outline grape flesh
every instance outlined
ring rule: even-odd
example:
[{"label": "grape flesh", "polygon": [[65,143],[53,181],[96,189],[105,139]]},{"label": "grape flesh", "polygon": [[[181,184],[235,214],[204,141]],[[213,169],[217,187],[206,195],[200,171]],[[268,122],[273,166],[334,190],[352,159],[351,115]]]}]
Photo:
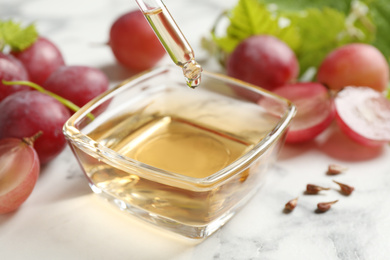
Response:
[{"label": "grape flesh", "polygon": [[272,90],[279,86],[284,85],[293,80],[298,76],[299,70],[299,65],[296,57],[293,51],[286,44],[275,37],[268,35],[257,35],[248,38],[241,42],[230,55],[227,62],[227,74],[233,77],[250,83],[259,86],[268,90]]},{"label": "grape flesh", "polygon": [[353,140],[360,144],[373,147],[382,145],[386,143],[390,142],[390,101],[383,96],[383,94],[368,87],[346,87],[338,93],[335,99],[336,114],[337,123],[342,131]]},{"label": "grape flesh", "polygon": [[160,42],[149,24],[140,10],[136,10],[124,14],[117,19],[112,25],[110,29],[109,44],[114,55],[118,62],[128,69],[135,72],[141,71],[153,67],[166,53]]},{"label": "grape flesh", "polygon": [[65,139],[62,133],[62,128],[65,122],[70,116],[69,110],[59,102],[53,98],[37,91],[22,91],[13,94],[4,99],[0,104],[0,138],[6,138],[11,137],[18,138],[22,138],[26,136],[32,136],[39,131],[43,132],[42,136],[36,140],[34,146],[38,154],[41,164],[45,164],[57,156],[63,150],[66,145]]},{"label": "grape flesh", "polygon": [[87,102],[109,89],[109,81],[106,75],[100,70],[95,68],[84,66],[63,66],[50,75],[42,87],[70,101],[80,107],[84,106]]},{"label": "grape flesh", "polygon": [[6,97],[18,91],[29,90],[31,89],[27,86],[15,85],[10,86],[2,84],[2,80],[10,81],[29,80],[27,71],[21,62],[12,56],[7,54],[1,53],[0,51],[0,102]]},{"label": "grape flesh", "polygon": [[328,54],[318,69],[317,80],[332,89],[337,91],[346,86],[367,86],[381,92],[386,89],[389,79],[389,67],[387,61],[380,51],[371,45],[359,43],[354,43],[352,44],[344,45]]},{"label": "grape flesh", "polygon": [[283,86],[274,90],[274,93],[290,100],[297,108],[297,112],[290,126],[286,139],[286,143],[300,143],[312,140],[328,128],[335,116],[335,111],[333,101],[326,87],[321,84],[314,82],[305,82],[301,83],[296,83]]},{"label": "grape flesh", "polygon": [[6,138],[0,140],[0,214],[8,213],[16,210],[29,196],[33,190],[39,175],[40,165],[37,153],[32,146],[21,140],[16,138]]},{"label": "grape flesh", "polygon": [[50,74],[56,70],[61,66],[65,65],[64,59],[60,51],[56,45],[52,42],[46,38],[42,37],[38,37],[36,42],[26,49],[20,52],[11,52],[16,57],[23,63],[27,70],[31,81],[39,85],[42,85],[50,75]]}]

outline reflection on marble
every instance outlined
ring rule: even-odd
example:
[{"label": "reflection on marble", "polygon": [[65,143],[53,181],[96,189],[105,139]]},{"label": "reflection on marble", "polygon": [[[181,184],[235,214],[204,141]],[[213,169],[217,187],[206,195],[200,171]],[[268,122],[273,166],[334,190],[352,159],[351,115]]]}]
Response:
[{"label": "reflection on marble", "polygon": [[[329,131],[313,142],[299,146],[284,146],[278,163],[271,170],[267,183],[249,203],[227,224],[208,239],[200,243],[195,243],[157,229],[119,211],[92,193],[74,157],[68,148],[55,160],[43,168],[34,192],[20,209],[14,213],[0,216],[0,259],[171,259],[176,260],[219,259],[223,260],[236,259],[314,259],[318,260],[341,259],[389,259],[390,231],[390,180],[389,146],[382,149],[368,149],[354,145],[340,133]],[[60,47],[68,64],[93,66],[103,69],[109,76],[113,85],[131,75],[117,65],[106,43],[110,24],[119,14],[136,7],[135,2],[120,0],[62,0],[58,1],[40,0],[0,0],[0,14],[2,18],[12,18],[26,23],[34,21],[40,33],[54,41]],[[203,58],[208,57],[200,47],[199,39],[209,31],[217,15],[222,11],[236,2],[232,0],[191,1],[187,0],[166,0],[165,3],[193,46],[196,54]],[[310,196],[302,193],[307,183],[329,186],[331,190]],[[349,167],[348,171],[338,176],[327,176],[325,172],[329,163],[336,163]],[[340,194],[332,179],[352,185],[357,189],[350,197]],[[340,200],[327,213],[315,214],[316,203],[329,200]],[[283,212],[284,203],[298,195],[299,199],[297,208],[288,215]],[[214,62],[206,62],[205,68],[211,70],[221,70]],[[194,19],[187,19],[190,14],[199,15]],[[160,63],[171,62],[167,58]]]}]

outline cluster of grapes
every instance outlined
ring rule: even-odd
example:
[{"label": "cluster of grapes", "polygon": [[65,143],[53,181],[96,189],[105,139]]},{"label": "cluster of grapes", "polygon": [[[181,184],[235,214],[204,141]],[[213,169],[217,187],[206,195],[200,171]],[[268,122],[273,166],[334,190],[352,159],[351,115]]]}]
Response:
[{"label": "cluster of grapes", "polygon": [[[72,112],[56,99],[46,94],[36,91],[24,84],[10,85],[4,83],[8,81],[20,81],[37,84],[80,107],[109,88],[109,82],[107,77],[100,69],[84,66],[70,66],[65,64],[63,56],[57,46],[47,38],[40,36],[31,46],[24,50],[18,52],[0,53],[0,159],[7,163],[7,169],[1,169],[2,181],[9,192],[3,192],[4,196],[0,196],[0,213],[12,211],[20,205],[30,194],[40,170],[40,165],[47,163],[58,155],[66,147],[66,141],[62,132],[62,127]],[[32,142],[26,143],[23,139],[34,136],[38,133],[41,133],[32,146]]]},{"label": "cluster of grapes", "polygon": [[[69,66],[65,64],[62,54],[52,42],[43,37],[39,37],[35,43],[28,48],[20,52],[0,53],[0,79],[7,81],[29,81],[42,86],[47,90],[58,95],[80,107],[95,97],[108,89],[109,83],[107,76],[98,69],[85,66]],[[62,127],[66,120],[70,117],[71,113],[66,107],[57,100],[45,94],[35,91],[27,85],[5,85],[1,80],[0,85],[0,134],[0,138],[21,138],[31,136],[40,131],[44,132],[42,136],[36,141],[34,147],[38,153],[41,165],[47,163],[61,152],[65,145],[65,139],[62,133]]]},{"label": "cluster of grapes", "polygon": [[368,146],[380,146],[390,141],[390,102],[384,95],[389,79],[389,66],[387,61],[380,51],[370,44],[356,43],[344,45],[330,52],[319,67],[316,76],[316,81],[304,82],[297,82],[299,71],[299,64],[294,53],[286,44],[275,37],[267,35],[259,35],[250,37],[240,43],[231,54],[226,65],[228,75],[243,80],[271,91],[292,101],[297,106],[297,112],[286,138],[286,143],[300,143],[312,140],[325,130],[335,118],[341,130],[353,140],[360,144]]}]

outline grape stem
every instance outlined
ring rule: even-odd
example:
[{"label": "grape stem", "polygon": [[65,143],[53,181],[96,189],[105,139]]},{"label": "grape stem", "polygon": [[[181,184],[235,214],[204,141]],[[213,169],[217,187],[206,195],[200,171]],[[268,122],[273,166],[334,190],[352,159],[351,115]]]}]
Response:
[{"label": "grape stem", "polygon": [[34,142],[44,133],[41,131],[38,132],[34,135],[31,137],[26,137],[22,139],[23,142],[30,146],[33,146]]},{"label": "grape stem", "polygon": [[[28,86],[40,92],[50,96],[54,98],[64,105],[65,106],[74,112],[77,112],[80,108],[72,102],[54,93],[47,90],[35,83],[28,81],[8,81],[2,80],[3,85],[21,85]],[[94,117],[90,112],[87,116],[92,120],[94,120]]]}]

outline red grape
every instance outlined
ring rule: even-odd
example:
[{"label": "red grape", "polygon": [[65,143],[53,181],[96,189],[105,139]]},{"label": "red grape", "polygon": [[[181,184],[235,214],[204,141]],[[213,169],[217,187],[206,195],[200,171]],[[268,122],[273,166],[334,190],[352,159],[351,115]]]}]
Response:
[{"label": "red grape", "polygon": [[109,44],[117,61],[125,67],[133,71],[141,71],[153,67],[166,53],[160,42],[151,27],[140,10],[134,10],[119,17],[111,26]]},{"label": "red grape", "polygon": [[297,113],[292,122],[286,138],[286,143],[299,143],[308,141],[313,139],[325,130],[331,123],[335,115],[335,111],[333,101],[330,96],[326,87],[321,84],[313,82],[307,82],[305,83],[297,83],[283,86],[274,90],[274,93],[292,101],[297,108]]},{"label": "red grape", "polygon": [[390,141],[390,101],[383,96],[383,94],[368,87],[346,87],[338,93],[335,99],[335,104],[337,115],[337,122],[343,132],[352,139],[361,144],[368,146],[380,146]]},{"label": "red grape", "polygon": [[61,66],[59,69],[52,73],[43,86],[46,89],[72,102],[80,107],[84,106],[89,101],[109,89],[109,81],[106,75],[100,70],[95,68],[84,66]]},{"label": "red grape", "polygon": [[319,68],[317,77],[318,81],[329,87],[330,89],[337,90],[347,86],[367,86],[379,91],[383,91],[386,89],[389,79],[389,67],[387,61],[380,51],[373,46],[367,44],[357,43],[353,43],[340,47],[329,53],[322,63]]},{"label": "red grape", "polygon": [[56,45],[46,38],[42,37],[38,37],[36,42],[26,49],[20,52],[11,52],[16,57],[23,63],[27,70],[31,81],[41,86],[49,76],[53,72],[59,67],[65,65],[63,57],[60,51]]},{"label": "red grape", "polygon": [[26,86],[16,85],[8,86],[3,84],[1,80],[12,81],[25,80],[29,80],[28,74],[25,68],[21,62],[12,56],[0,52],[0,101],[9,95],[15,92],[25,90],[30,90],[30,88]]},{"label": "red grape", "polygon": [[8,213],[17,209],[29,196],[32,192],[39,175],[40,167],[38,156],[28,138],[22,140],[15,138],[6,138],[0,140],[0,214]]},{"label": "red grape", "polygon": [[5,138],[9,137],[22,138],[26,136],[31,136],[42,130],[43,134],[35,143],[35,148],[38,154],[41,164],[47,163],[62,151],[66,144],[62,129],[63,125],[70,116],[69,110],[63,105],[55,99],[45,94],[35,91],[22,91],[13,94],[4,99],[0,104],[0,138]]},{"label": "red grape", "polygon": [[293,80],[298,76],[299,66],[297,59],[293,51],[286,44],[275,37],[268,35],[257,35],[248,38],[241,42],[230,55],[227,62],[227,73],[228,75],[261,87],[270,90],[283,85]]}]

